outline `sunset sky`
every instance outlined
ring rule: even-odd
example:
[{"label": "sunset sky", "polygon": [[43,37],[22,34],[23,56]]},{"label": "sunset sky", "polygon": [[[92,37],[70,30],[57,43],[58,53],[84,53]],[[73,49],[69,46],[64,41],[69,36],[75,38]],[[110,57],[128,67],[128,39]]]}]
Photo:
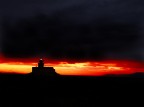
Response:
[{"label": "sunset sky", "polygon": [[[63,75],[81,75],[90,76],[100,76],[110,74],[110,75],[115,74],[130,74],[144,72],[144,70],[143,63],[132,61],[101,61],[95,62],[97,61],[77,62],[66,62],[55,61],[49,60],[45,58],[45,66],[48,67],[54,67],[54,68],[58,74]],[[1,73],[12,73],[23,74],[27,74],[31,72],[32,71],[32,67],[36,67],[38,62],[38,58],[29,59],[25,60],[21,59],[16,59],[14,60],[6,58],[1,58],[0,63],[0,69]]]},{"label": "sunset sky", "polygon": [[53,66],[58,73],[67,75],[92,75],[115,74],[123,74],[138,72],[143,72],[144,54],[144,0],[60,0],[62,1],[54,0],[20,0],[22,1],[16,0],[5,0],[0,2],[0,62],[0,72],[6,72],[27,73],[31,72],[31,67],[36,65],[40,57],[45,59],[46,66]]}]

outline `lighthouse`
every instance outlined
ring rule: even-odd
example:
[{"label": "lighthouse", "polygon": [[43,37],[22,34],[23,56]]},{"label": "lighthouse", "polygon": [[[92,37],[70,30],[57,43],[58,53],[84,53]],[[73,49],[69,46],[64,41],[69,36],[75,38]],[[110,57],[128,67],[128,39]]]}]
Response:
[{"label": "lighthouse", "polygon": [[32,67],[32,73],[33,75],[37,75],[38,77],[38,75],[49,76],[54,76],[59,75],[54,71],[56,70],[52,67],[45,67],[44,64],[44,60],[42,59],[40,59],[38,63],[38,67]]}]

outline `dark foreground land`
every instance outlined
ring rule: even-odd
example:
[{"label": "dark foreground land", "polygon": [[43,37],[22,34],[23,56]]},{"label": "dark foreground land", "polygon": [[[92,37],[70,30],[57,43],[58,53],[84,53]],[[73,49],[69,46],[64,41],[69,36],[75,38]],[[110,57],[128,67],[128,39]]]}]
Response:
[{"label": "dark foreground land", "polygon": [[91,77],[59,76],[53,77],[45,76],[23,75],[18,75],[14,74],[10,75],[5,74],[1,74],[0,77],[0,96],[2,100],[0,100],[0,105],[2,104],[12,106],[23,106],[27,107],[32,106],[37,106],[44,107],[42,106],[53,107],[81,107],[85,106],[90,107],[98,107],[106,104],[108,106],[112,105],[117,106],[119,105],[124,106],[125,103],[132,105],[135,103],[138,107],[139,104],[144,107],[144,98],[143,100],[144,92],[144,75],[142,74],[138,74],[123,76],[111,76],[95,77]]}]

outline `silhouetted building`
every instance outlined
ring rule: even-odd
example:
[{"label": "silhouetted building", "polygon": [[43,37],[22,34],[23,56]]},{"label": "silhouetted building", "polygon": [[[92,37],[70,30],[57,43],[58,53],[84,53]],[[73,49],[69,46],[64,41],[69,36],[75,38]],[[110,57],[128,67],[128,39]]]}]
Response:
[{"label": "silhouetted building", "polygon": [[50,76],[54,76],[59,75],[54,71],[56,70],[52,67],[44,67],[44,62],[41,58],[38,63],[38,67],[32,67],[32,73],[33,75],[37,75]]}]

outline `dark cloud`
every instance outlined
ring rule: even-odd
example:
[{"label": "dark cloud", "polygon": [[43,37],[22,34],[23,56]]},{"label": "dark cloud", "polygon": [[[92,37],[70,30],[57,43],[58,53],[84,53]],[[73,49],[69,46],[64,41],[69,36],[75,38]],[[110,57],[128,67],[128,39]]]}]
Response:
[{"label": "dark cloud", "polygon": [[15,57],[26,57],[36,55],[44,54],[47,56],[55,58],[60,58],[83,59],[103,59],[108,58],[108,55],[117,53],[121,53],[122,57],[125,52],[126,51],[130,50],[132,53],[133,47],[140,37],[139,32],[139,27],[137,24],[133,23],[115,23],[110,21],[106,19],[97,21],[97,23],[89,24],[74,24],[69,21],[63,21],[63,20],[51,17],[51,18],[44,15],[40,15],[30,19],[26,19],[19,22],[14,26],[9,24],[5,24],[4,23],[6,32],[5,36],[3,40],[3,51],[5,55]]},{"label": "dark cloud", "polygon": [[[98,1],[92,0],[91,1],[85,0],[77,0],[70,1],[66,0],[60,1],[44,1],[44,0],[40,2],[36,1],[26,1],[20,3],[16,0],[11,3],[14,7],[6,2],[3,4],[7,4],[8,8],[2,6],[3,10],[1,10],[2,16],[6,16],[2,20],[3,31],[2,48],[2,52],[5,56],[14,57],[32,57],[38,55],[42,55],[58,59],[60,58],[69,59],[90,59],[99,60],[108,58],[121,59],[133,59],[140,60],[144,59],[143,48],[143,43],[144,39],[143,34],[144,29],[143,25],[144,11],[144,2],[141,0],[96,0]],[[15,6],[15,3],[20,4]]]}]

